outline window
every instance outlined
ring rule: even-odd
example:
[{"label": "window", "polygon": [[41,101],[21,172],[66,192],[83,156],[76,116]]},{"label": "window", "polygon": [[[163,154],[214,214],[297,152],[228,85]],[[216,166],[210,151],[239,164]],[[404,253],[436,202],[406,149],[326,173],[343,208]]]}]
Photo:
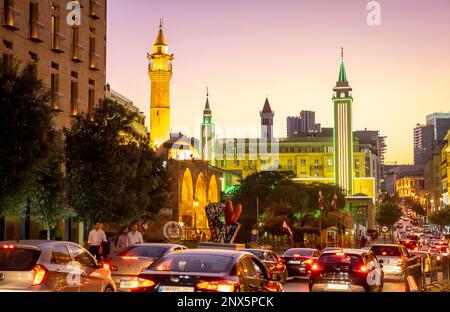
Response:
[{"label": "window", "polygon": [[328,159],[327,161],[328,167],[332,167],[333,165],[333,160],[332,159]]},{"label": "window", "polygon": [[89,96],[88,110],[88,114],[92,114],[93,112],[94,107],[95,103],[95,90],[93,89],[89,89],[89,93],[88,98]]},{"label": "window", "polygon": [[100,19],[100,10],[101,6],[99,2],[95,0],[90,0],[90,14],[89,14],[91,18],[96,19]]},{"label": "window", "polygon": [[75,62],[82,62],[81,57],[81,47],[79,43],[79,28],[75,26],[73,27],[72,28],[72,60]]},{"label": "window", "polygon": [[68,250],[66,246],[62,245],[60,245],[55,247],[52,251],[51,264],[62,265],[66,265],[70,263],[71,262],[71,258]]},{"label": "window", "polygon": [[39,18],[39,3],[35,2],[31,2],[30,5],[30,16],[29,25],[30,39],[36,42],[42,42],[41,36],[41,32],[44,27],[42,23],[40,23]]},{"label": "window", "polygon": [[264,267],[259,263],[258,264],[254,258],[251,259],[255,272],[256,272],[256,276],[261,279],[265,279],[266,277],[266,275]]},{"label": "window", "polygon": [[303,159],[301,161],[301,166],[306,166],[306,161],[307,160]]},{"label": "window", "polygon": [[59,11],[59,7],[53,5],[52,8],[51,27],[52,49],[54,51],[58,53],[62,53],[63,52],[61,48],[61,41],[63,37],[61,33],[61,27]]},{"label": "window", "polygon": [[257,274],[255,271],[252,260],[251,261],[250,257],[245,257],[241,260],[241,264],[243,269],[243,275],[246,277],[256,278]]},{"label": "window", "polygon": [[51,75],[51,89],[52,105],[53,109],[58,110],[60,106],[59,95],[59,74],[53,73]]},{"label": "window", "polygon": [[96,262],[94,258],[88,253],[88,251],[83,248],[78,247],[76,246],[70,245],[70,248],[74,258],[76,262],[80,263],[82,266],[89,267],[94,267],[96,266]]},{"label": "window", "polygon": [[356,161],[355,159],[355,169],[359,169],[360,163],[361,162],[357,159]]},{"label": "window", "polygon": [[29,54],[31,60],[35,62],[38,62],[39,58],[38,60],[38,56],[37,54],[30,51]]},{"label": "window", "polygon": [[90,69],[94,70],[98,70],[98,65],[99,57],[97,53],[96,55],[96,39],[93,37],[92,36],[89,40],[89,46],[90,64]]},{"label": "window", "polygon": [[19,13],[14,7],[14,0],[5,0],[3,1],[4,7],[3,26],[11,30],[16,30],[18,29],[15,18],[19,15]]},{"label": "window", "polygon": [[3,40],[3,44],[5,47],[6,48],[12,50],[13,48],[13,43],[9,41],[5,40]]},{"label": "window", "polygon": [[291,165],[293,164],[292,160],[288,160],[288,166],[287,164],[288,168],[288,169],[292,169],[293,166]]},{"label": "window", "polygon": [[239,160],[235,160],[234,162],[234,166],[237,167],[241,166],[240,165],[240,161]]},{"label": "window", "polygon": [[78,73],[74,71],[73,72],[72,70],[71,75],[73,78],[78,78]]},{"label": "window", "polygon": [[51,65],[52,68],[58,70],[59,70],[59,64],[52,62]]},{"label": "window", "polygon": [[74,116],[78,115],[78,83],[76,82],[71,82],[71,115]]},{"label": "window", "polygon": [[224,167],[226,167],[226,160],[222,160],[221,162],[221,166]]}]

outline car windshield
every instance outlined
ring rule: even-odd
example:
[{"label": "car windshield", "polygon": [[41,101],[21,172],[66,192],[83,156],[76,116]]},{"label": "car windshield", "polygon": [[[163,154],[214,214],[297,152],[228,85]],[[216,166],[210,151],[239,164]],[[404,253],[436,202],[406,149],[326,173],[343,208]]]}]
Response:
[{"label": "car windshield", "polygon": [[313,250],[309,249],[290,249],[285,252],[284,256],[292,257],[294,256],[309,257],[313,255]]},{"label": "car windshield", "polygon": [[0,270],[9,271],[28,271],[32,270],[36,263],[39,257],[41,252],[37,250],[33,250],[21,248],[0,248]]},{"label": "car windshield", "polygon": [[370,249],[378,256],[387,256],[400,257],[401,255],[400,248],[395,246],[379,246],[375,245]]},{"label": "car windshield", "polygon": [[165,253],[168,249],[168,247],[162,246],[141,246],[137,245],[139,246],[130,246],[120,253],[120,256],[134,256],[141,257],[158,258]]},{"label": "car windshield", "polygon": [[427,257],[426,253],[423,253],[411,252],[411,255],[416,256],[418,256],[422,258],[427,258]]},{"label": "car windshield", "polygon": [[154,271],[158,271],[165,272],[163,271],[180,272],[194,272],[217,273],[226,273],[233,259],[229,256],[206,254],[168,254],[151,264],[148,269]]},{"label": "car windshield", "polygon": [[250,253],[251,253],[257,257],[261,260],[265,260],[264,253],[263,251],[259,250],[243,250]]},{"label": "car windshield", "polygon": [[357,266],[361,264],[362,264],[362,260],[360,256],[356,255],[335,253],[332,253],[328,254],[324,254],[319,258],[318,262],[321,264],[328,265],[333,264],[331,265],[342,264],[348,264],[353,266]]}]

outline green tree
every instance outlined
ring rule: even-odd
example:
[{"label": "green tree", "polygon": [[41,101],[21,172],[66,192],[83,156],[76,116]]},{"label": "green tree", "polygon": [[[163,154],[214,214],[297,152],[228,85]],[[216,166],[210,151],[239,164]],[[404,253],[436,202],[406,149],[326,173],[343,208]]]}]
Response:
[{"label": "green tree", "polygon": [[69,181],[69,202],[82,220],[91,222],[98,218],[110,224],[125,224],[142,219],[148,220],[153,218],[165,204],[169,195],[170,182],[168,175],[168,166],[150,147],[149,141],[141,137],[132,127],[133,115],[127,112],[124,107],[111,100],[104,100],[92,116],[83,115],[78,118],[70,130],[65,129],[66,139],[67,173]]},{"label": "green tree", "polygon": [[439,225],[442,226],[450,226],[450,206],[447,206],[447,207],[438,211],[437,211],[430,216],[429,217],[429,221],[433,224]]},{"label": "green tree", "polygon": [[392,200],[388,200],[390,201],[383,202],[380,206],[377,215],[377,220],[378,224],[382,225],[391,226],[395,224],[400,218],[402,215],[402,210],[400,206],[395,202]]},{"label": "green tree", "polygon": [[66,182],[65,175],[63,170],[64,166],[64,156],[62,143],[60,139],[60,135],[56,134],[51,136],[53,137],[49,158],[36,174],[35,182],[28,195],[28,202],[31,208],[31,215],[35,221],[43,225],[47,231],[47,239],[50,239],[50,234],[51,230],[55,229],[59,222],[65,219],[74,217],[76,215],[74,210],[68,206],[66,196]]},{"label": "green tree", "polygon": [[22,71],[18,71],[18,63],[12,64],[3,60],[0,66],[0,102],[1,106],[0,113],[0,214],[7,215],[18,215],[22,208],[27,194],[33,186],[35,174],[46,161],[49,153],[49,141],[47,136],[52,130],[52,110],[49,104],[49,92],[43,85],[41,80],[37,79],[34,66],[26,65]]}]

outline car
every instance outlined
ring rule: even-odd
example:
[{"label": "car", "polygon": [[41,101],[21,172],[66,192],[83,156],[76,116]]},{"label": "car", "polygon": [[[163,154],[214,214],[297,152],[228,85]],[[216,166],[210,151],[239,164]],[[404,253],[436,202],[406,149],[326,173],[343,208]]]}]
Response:
[{"label": "car", "polygon": [[318,249],[306,248],[291,248],[286,251],[281,257],[281,258],[286,265],[288,272],[288,277],[304,277],[310,275],[312,265],[316,262],[319,257],[321,253]]},{"label": "car", "polygon": [[332,251],[336,251],[342,249],[339,247],[327,247],[323,249],[322,248],[322,253],[325,252]]},{"label": "car", "polygon": [[401,244],[407,248],[409,250],[411,250],[418,251],[420,246],[419,242],[417,240],[405,239],[404,240],[400,240],[400,244]]},{"label": "car", "polygon": [[17,241],[6,241],[0,242],[0,291],[41,292],[116,292],[116,286],[112,278],[108,266],[98,262],[88,251],[78,244],[72,242],[40,240],[21,240]]},{"label": "car", "polygon": [[448,257],[449,253],[449,247],[448,243],[441,241],[434,243],[434,246],[436,249],[441,251],[443,257]]},{"label": "car", "polygon": [[242,249],[241,251],[248,252],[256,256],[265,266],[271,279],[279,281],[281,284],[285,284],[287,280],[288,274],[287,268],[282,259],[278,257],[275,253],[269,250],[255,249]]},{"label": "car", "polygon": [[405,246],[398,244],[375,244],[371,246],[371,251],[373,251],[377,258],[379,262],[383,265],[383,269],[385,276],[398,277],[402,282],[405,281],[405,275],[407,267],[417,262],[413,258],[409,253]]},{"label": "car", "polygon": [[395,225],[396,230],[397,229],[403,229],[403,223],[401,222],[397,223]]},{"label": "car", "polygon": [[[342,249],[338,251],[331,251],[322,253],[317,262],[313,265],[311,274],[308,282],[310,291],[315,292],[326,292],[330,291],[335,292],[354,292],[352,291],[360,292],[381,291],[383,287],[383,279],[384,279],[382,267],[378,262],[374,253],[370,251],[351,249]],[[374,277],[378,277],[378,282],[369,282]]]},{"label": "car", "polygon": [[131,285],[136,277],[155,260],[165,254],[173,251],[187,249],[185,246],[177,244],[146,243],[144,244],[133,245],[126,248],[117,256],[114,256],[107,260],[111,270],[113,279],[120,292],[127,292],[131,291]]},{"label": "car", "polygon": [[187,249],[166,254],[154,262],[138,276],[133,287],[133,292],[280,292],[284,289],[281,283],[271,280],[265,267],[257,257],[250,253],[241,251],[220,249]]},{"label": "car", "polygon": [[362,247],[361,250],[370,250],[371,248],[372,247],[364,246],[366,247]]},{"label": "car", "polygon": [[422,262],[422,271],[425,273],[430,273],[431,271],[431,257],[429,253],[425,251],[413,251],[409,253],[413,256],[417,256],[421,258],[422,259],[421,264]]}]

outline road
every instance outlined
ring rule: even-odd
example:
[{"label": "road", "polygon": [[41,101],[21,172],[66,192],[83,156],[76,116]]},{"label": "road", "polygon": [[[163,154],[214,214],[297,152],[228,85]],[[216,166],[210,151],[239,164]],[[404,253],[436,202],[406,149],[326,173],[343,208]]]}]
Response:
[{"label": "road", "polygon": [[[309,292],[307,279],[295,279],[287,282],[287,283],[284,287],[284,291],[287,292]],[[406,284],[395,281],[385,281],[383,292],[405,292],[405,285]]]}]

